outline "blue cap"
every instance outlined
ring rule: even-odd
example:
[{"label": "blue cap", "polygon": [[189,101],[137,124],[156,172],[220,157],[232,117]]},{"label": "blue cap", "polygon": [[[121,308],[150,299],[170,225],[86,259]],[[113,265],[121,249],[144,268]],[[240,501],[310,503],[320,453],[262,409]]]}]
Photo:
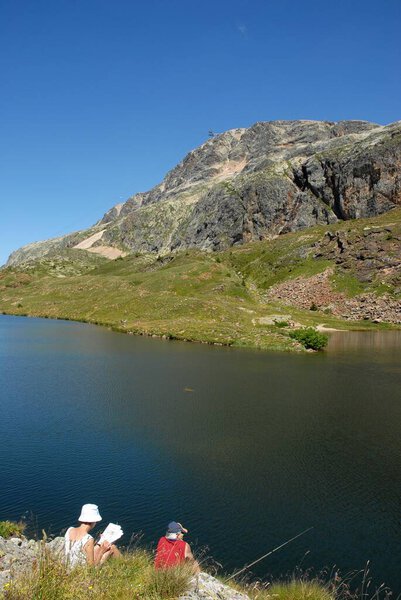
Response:
[{"label": "blue cap", "polygon": [[173,521],[169,523],[167,527],[167,532],[170,533],[178,534],[179,533],[187,533],[187,531],[180,523]]}]

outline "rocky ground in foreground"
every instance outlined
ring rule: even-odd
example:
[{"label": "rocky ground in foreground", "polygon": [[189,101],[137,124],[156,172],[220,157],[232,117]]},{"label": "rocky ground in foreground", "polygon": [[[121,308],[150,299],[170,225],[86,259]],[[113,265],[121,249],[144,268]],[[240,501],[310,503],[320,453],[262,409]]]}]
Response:
[{"label": "rocky ground in foreground", "polygon": [[[14,575],[31,567],[38,559],[41,549],[41,543],[35,540],[16,537],[6,539],[0,536],[0,590],[3,590],[5,584],[9,583]],[[56,538],[47,544],[49,551],[58,554],[63,550],[63,538]]]},{"label": "rocky ground in foreground", "polygon": [[[0,536],[0,591],[6,592],[13,577],[30,569],[38,562],[40,556],[43,551],[43,542],[16,537],[9,539],[5,539]],[[239,592],[228,586],[223,584],[214,577],[204,572],[202,572],[198,578],[194,578],[190,583],[188,591],[180,596],[180,600],[214,600],[217,598],[221,600],[250,600],[246,594]],[[62,560],[64,549],[64,538],[58,537],[45,544],[46,550],[50,552],[56,559]]]}]

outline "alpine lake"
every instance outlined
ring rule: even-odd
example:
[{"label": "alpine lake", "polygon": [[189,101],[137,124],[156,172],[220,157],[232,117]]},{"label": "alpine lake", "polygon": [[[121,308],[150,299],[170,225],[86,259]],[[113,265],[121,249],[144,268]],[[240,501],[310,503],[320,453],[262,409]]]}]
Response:
[{"label": "alpine lake", "polygon": [[82,503],[98,503],[104,524],[118,521],[125,533],[122,543],[128,545],[132,536],[153,548],[169,521],[178,520],[190,530],[186,538],[196,552],[229,574],[306,529],[314,528],[252,568],[252,576],[267,579],[283,577],[297,570],[340,569],[343,574],[368,567],[375,586],[386,583],[397,596],[401,591],[401,331],[331,333],[328,349],[319,353],[298,355],[226,348],[124,335],[94,326],[70,322],[0,316],[0,520],[27,520],[27,534],[58,534],[75,523]]}]

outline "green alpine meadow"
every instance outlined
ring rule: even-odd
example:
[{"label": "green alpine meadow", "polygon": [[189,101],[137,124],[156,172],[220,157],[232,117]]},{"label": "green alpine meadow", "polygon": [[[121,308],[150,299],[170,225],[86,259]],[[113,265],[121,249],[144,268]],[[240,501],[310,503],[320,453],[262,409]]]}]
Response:
[{"label": "green alpine meadow", "polygon": [[[249,243],[218,252],[204,252],[194,249],[162,255],[151,253],[129,255],[112,260],[86,250],[72,249],[55,250],[43,257],[0,270],[0,309],[2,313],[81,321],[101,325],[127,333],[160,336],[173,339],[274,350],[301,351],[305,349],[304,342],[294,332],[303,328],[346,329],[399,328],[401,320],[400,307],[401,284],[398,266],[401,262],[401,209],[397,208],[378,217],[317,226],[297,232],[284,234],[274,239]],[[348,248],[341,252],[338,248],[339,238]],[[374,244],[374,260],[365,258],[366,253],[371,252]],[[317,345],[322,348],[321,334],[317,333]]]}]

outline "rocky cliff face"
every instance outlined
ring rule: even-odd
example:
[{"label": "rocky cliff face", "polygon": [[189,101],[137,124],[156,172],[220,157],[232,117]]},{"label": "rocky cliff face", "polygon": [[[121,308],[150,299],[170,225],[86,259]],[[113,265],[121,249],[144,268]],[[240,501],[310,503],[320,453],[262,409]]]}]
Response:
[{"label": "rocky cliff face", "polygon": [[137,194],[109,210],[93,228],[53,240],[31,244],[13,253],[8,260],[9,265],[17,264],[46,254],[62,247],[77,247],[113,257],[124,252],[156,252],[160,254],[193,247],[205,250],[219,250],[251,240],[258,240],[321,223],[332,223],[338,220],[375,216],[401,204],[401,121],[387,126],[380,126],[364,121],[325,122],[313,121],[275,121],[257,123],[249,129],[234,129],[214,137],[187,155],[164,179],[162,183],[148,192]]}]

